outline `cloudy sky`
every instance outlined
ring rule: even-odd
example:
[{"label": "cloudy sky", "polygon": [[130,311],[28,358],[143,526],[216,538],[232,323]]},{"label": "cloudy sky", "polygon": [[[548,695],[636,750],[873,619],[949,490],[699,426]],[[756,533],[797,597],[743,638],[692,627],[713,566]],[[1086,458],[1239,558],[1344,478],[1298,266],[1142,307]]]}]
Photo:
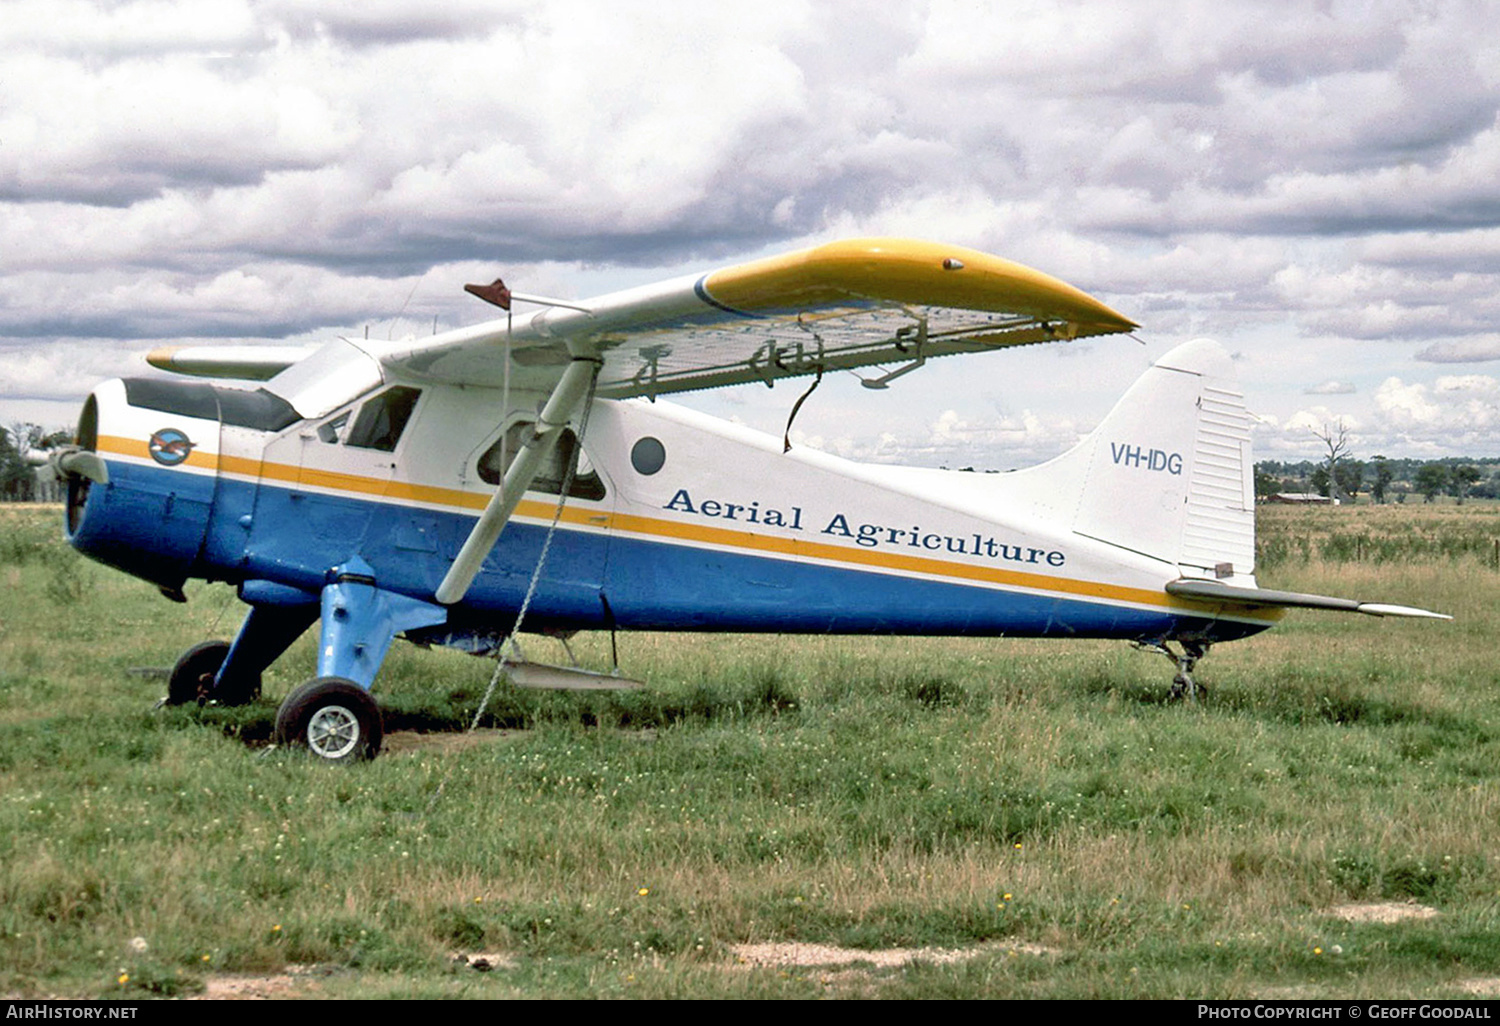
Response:
[{"label": "cloudy sky", "polygon": [[[0,25],[0,422],[72,423],[79,400],[98,379],[141,370],[139,354],[162,342],[311,342],[344,333],[403,338],[486,318],[460,285],[501,275],[519,290],[577,298],[850,235],[904,234],[986,249],[1067,279],[1143,324],[1137,336],[936,362],[875,394],[846,374],[826,382],[797,418],[803,442],[862,459],[1005,469],[1056,454],[1095,424],[1133,376],[1179,341],[1209,335],[1234,352],[1259,426],[1260,458],[1316,457],[1316,429],[1343,419],[1361,456],[1500,455],[1500,23],[1487,2],[986,1],[612,3],[562,0],[5,0]],[[778,433],[799,388],[706,393],[689,404]]]}]

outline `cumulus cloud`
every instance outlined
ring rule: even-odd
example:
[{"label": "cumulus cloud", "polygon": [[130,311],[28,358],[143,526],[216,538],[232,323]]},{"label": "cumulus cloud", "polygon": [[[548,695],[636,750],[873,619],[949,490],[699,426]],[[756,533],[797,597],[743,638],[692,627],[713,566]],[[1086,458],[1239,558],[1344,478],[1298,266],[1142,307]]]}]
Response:
[{"label": "cumulus cloud", "polygon": [[1314,395],[1334,395],[1353,394],[1357,392],[1356,386],[1350,383],[1333,380],[1329,380],[1305,389],[1303,394]]},{"label": "cumulus cloud", "polygon": [[1500,334],[1487,334],[1465,339],[1439,342],[1422,349],[1414,357],[1420,361],[1435,363],[1464,363],[1500,360]]},{"label": "cumulus cloud", "polygon": [[1037,464],[1076,445],[1093,425],[1082,425],[1068,417],[1044,417],[1029,409],[1011,415],[999,414],[968,418],[951,409],[943,411],[930,423],[925,437],[885,441],[885,452],[870,452],[867,458],[880,462],[896,462],[927,466],[943,466],[955,469],[969,467],[981,470],[1010,470]]},{"label": "cumulus cloud", "polygon": [[1397,378],[1387,379],[1375,394],[1376,409],[1387,438],[1430,448],[1451,446],[1462,452],[1465,445],[1478,445],[1482,439],[1492,438],[1500,422],[1500,380],[1484,375],[1442,376],[1431,386],[1418,383],[1408,384]]},{"label": "cumulus cloud", "polygon": [[105,339],[89,339],[53,340],[47,348],[20,347],[0,341],[0,394],[17,400],[70,399],[87,394],[98,382],[106,378],[139,373],[146,368],[143,359],[131,350]]}]

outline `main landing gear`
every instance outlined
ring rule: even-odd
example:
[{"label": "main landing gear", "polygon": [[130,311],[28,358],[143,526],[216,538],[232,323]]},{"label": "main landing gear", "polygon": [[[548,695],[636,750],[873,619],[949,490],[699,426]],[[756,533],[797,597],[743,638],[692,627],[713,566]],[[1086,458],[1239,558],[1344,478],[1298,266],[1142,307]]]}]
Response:
[{"label": "main landing gear", "polygon": [[1193,672],[1197,662],[1207,654],[1210,644],[1206,641],[1178,640],[1182,650],[1180,654],[1172,650],[1166,640],[1151,642],[1134,642],[1137,649],[1161,654],[1171,661],[1177,669],[1169,695],[1169,700],[1185,700],[1196,701],[1207,697],[1208,688],[1194,679]]},{"label": "main landing gear", "polygon": [[167,704],[201,703],[242,704],[259,696],[261,673],[319,618],[321,626],[316,677],[292,691],[283,701],[276,716],[275,737],[278,744],[303,748],[321,760],[338,763],[372,759],[379,751],[383,737],[382,719],[369,690],[393,639],[402,632],[446,623],[447,609],[375,586],[374,570],[357,557],[330,572],[331,581],[317,593],[266,581],[244,582],[239,595],[252,607],[233,643],[212,640],[192,647],[180,658],[170,677]]},{"label": "main landing gear", "polygon": [[[352,681],[337,677],[318,677],[293,690],[281,704],[276,718],[275,737],[277,744],[304,747],[320,758],[334,763],[372,759],[379,751],[384,734],[379,710],[370,694]],[[224,640],[210,640],[191,647],[179,659],[171,672],[165,704],[172,705],[199,704],[244,705],[260,695],[261,674],[240,671],[215,684],[232,646]]]}]

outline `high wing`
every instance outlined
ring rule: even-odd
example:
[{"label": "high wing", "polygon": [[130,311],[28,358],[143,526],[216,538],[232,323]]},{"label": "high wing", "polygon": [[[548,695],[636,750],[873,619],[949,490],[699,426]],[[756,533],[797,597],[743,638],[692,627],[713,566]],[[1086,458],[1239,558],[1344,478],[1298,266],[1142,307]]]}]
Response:
[{"label": "high wing", "polygon": [[626,291],[446,333],[428,339],[382,346],[381,362],[397,376],[429,381],[498,386],[504,381],[507,341],[517,369],[555,379],[581,349],[603,360],[595,391],[604,398],[658,395],[751,382],[771,384],[782,378],[1042,342],[1132,331],[1137,325],[1074,287],[1028,267],[970,249],[908,239],[873,238],[843,241]]}]

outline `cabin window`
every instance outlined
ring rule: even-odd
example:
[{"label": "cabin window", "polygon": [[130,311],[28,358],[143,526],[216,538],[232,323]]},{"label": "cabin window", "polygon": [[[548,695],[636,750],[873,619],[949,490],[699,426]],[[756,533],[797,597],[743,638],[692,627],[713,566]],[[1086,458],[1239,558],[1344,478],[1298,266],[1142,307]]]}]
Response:
[{"label": "cabin window", "polygon": [[[562,485],[572,461],[577,461],[568,493],[570,497],[597,501],[605,497],[607,490],[572,431],[564,428],[549,458],[527,489],[556,495],[561,493]],[[498,485],[518,452],[533,432],[533,423],[521,422],[511,426],[478,460],[478,473],[482,480],[491,485]]]},{"label": "cabin window", "polygon": [[376,396],[362,406],[346,441],[346,445],[388,452],[394,451],[420,395],[420,390],[398,385]]},{"label": "cabin window", "polygon": [[644,436],[635,443],[630,453],[632,465],[637,472],[644,476],[651,476],[661,470],[664,465],[666,456],[664,446],[656,437]]}]

